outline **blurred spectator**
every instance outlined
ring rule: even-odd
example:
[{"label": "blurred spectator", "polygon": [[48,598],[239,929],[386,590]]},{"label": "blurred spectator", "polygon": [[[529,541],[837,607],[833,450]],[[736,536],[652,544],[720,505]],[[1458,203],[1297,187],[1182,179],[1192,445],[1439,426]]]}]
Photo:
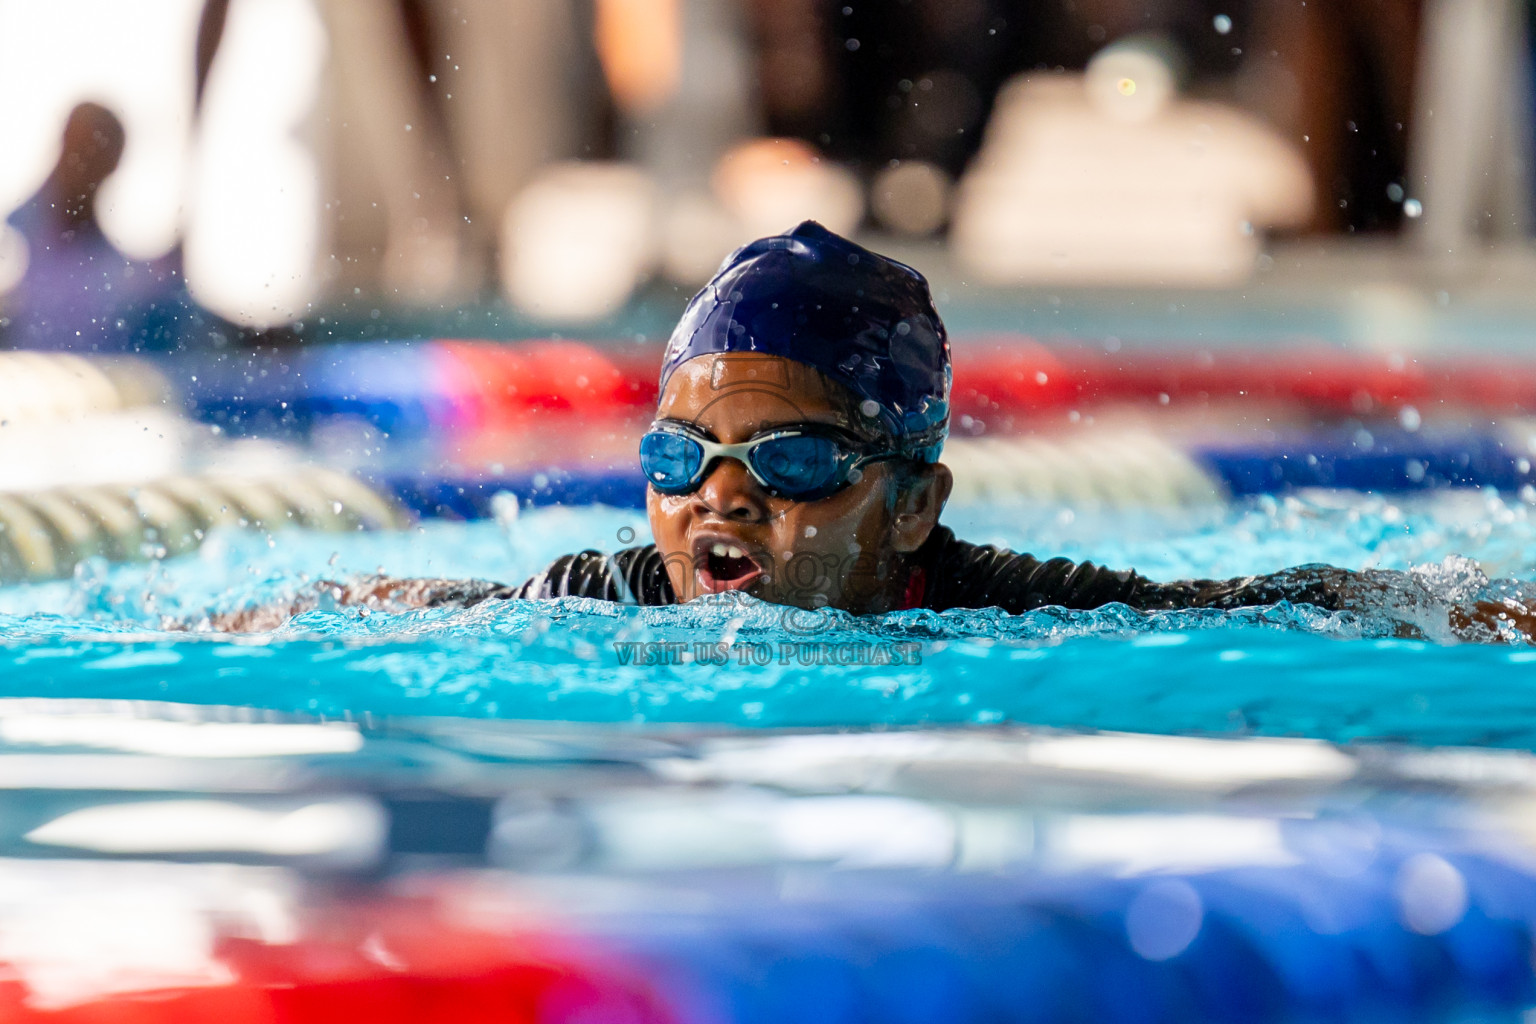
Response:
[{"label": "blurred spectator", "polygon": [[1216,285],[1241,281],[1251,273],[1258,250],[1257,228],[1302,224],[1312,204],[1312,189],[1307,169],[1295,147],[1246,114],[1226,105],[1180,99],[1166,45],[1156,40],[1125,40],[1099,53],[1084,74],[1029,75],[1003,90],[987,129],[985,147],[962,182],[953,235],[957,258],[978,278],[998,284],[1067,283],[1081,284]]},{"label": "blurred spectator", "polygon": [[131,259],[118,251],[104,235],[97,219],[97,196],[102,183],[113,173],[123,152],[125,137],[121,121],[106,107],[90,102],[75,106],[66,123],[59,160],[40,190],[7,219],[23,241],[24,270],[13,292],[6,297],[0,324],[5,342],[12,347],[113,352],[176,348],[180,330],[177,317],[185,302],[175,255],[149,261]]},{"label": "blurred spectator", "polygon": [[[1232,207],[1231,224],[1333,233],[1395,228],[1408,209],[1426,250],[1441,253],[1527,232],[1529,202],[1515,203],[1530,143],[1514,126],[1492,142],[1490,125],[1529,122],[1529,101],[1509,102],[1527,67],[1494,51],[1521,47],[1523,13],[1514,0],[1347,0],[1276,4],[1245,0],[912,0],[889,4],[798,0],[158,0],[129,20],[111,0],[61,0],[35,9],[76,12],[0,24],[11,41],[30,30],[37,63],[12,73],[0,99],[41,109],[23,88],[61,68],[48,117],[32,117],[4,208],[36,187],[53,155],[45,149],[69,105],[85,95],[107,99],[134,142],[103,196],[106,236],[94,216],[96,188],[111,171],[125,129],[82,107],[69,150],[43,188],[0,234],[0,288],[9,344],[158,349],[210,333],[185,304],[180,250],[149,260],[185,238],[185,273],[198,300],[246,326],[215,325],[228,338],[293,324],[302,333],[397,303],[458,310],[499,290],[524,312],[546,319],[589,320],[611,315],[655,273],[685,287],[700,282],[734,245],[813,216],[841,230],[871,225],[910,236],[936,235],[955,225],[962,177],[974,227],[977,184],[998,169],[995,146],[977,160],[994,109],[1029,97],[1006,84],[1021,75],[1075,74],[1115,42],[1156,33],[1179,52],[1185,98],[1170,111],[1207,111],[1251,142],[1258,125],[1230,115],[1238,108],[1272,125],[1288,152],[1270,165],[1308,168],[1318,197],[1303,222],[1289,200],[1280,215],[1252,188]],[[1156,200],[1077,212],[1049,203],[1037,226],[1075,218],[1108,240]],[[1080,96],[1088,136],[1144,141],[1171,126],[1174,112],[1128,129]],[[1097,158],[1072,131],[1050,163],[1080,169]],[[1166,225],[1165,246],[1191,253],[1177,232],[1226,223],[1215,216]],[[1225,239],[1227,268],[1249,265],[1256,235]],[[143,80],[184,60],[196,43],[195,68]],[[1138,183],[1194,180],[1139,171]]]}]

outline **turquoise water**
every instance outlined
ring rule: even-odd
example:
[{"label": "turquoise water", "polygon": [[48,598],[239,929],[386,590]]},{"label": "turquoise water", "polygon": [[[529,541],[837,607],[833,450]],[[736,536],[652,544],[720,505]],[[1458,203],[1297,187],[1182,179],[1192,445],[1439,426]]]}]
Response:
[{"label": "turquoise water", "polygon": [[[526,511],[512,523],[428,524],[402,534],[217,534],[196,554],[148,566],[83,565],[73,581],[0,589],[0,696],[100,697],[243,705],[329,715],[454,715],[516,719],[831,727],[1009,722],[1150,732],[1284,735],[1536,748],[1536,647],[1397,640],[1387,618],[1295,608],[1141,615],[1119,607],[1088,613],[907,612],[866,620],[835,613],[797,613],[722,597],[675,608],[639,609],[585,601],[491,603],[467,610],[366,615],[355,609],[321,609],[299,616],[268,637],[226,636],[196,629],[206,614],[291,595],[316,580],[368,572],[520,580],[559,553],[579,547],[615,548],[646,539],[646,524],[636,513],[590,508]],[[1488,493],[1460,492],[1404,503],[1364,495],[1274,499],[1180,514],[992,505],[951,509],[945,518],[963,538],[1136,568],[1156,578],[1247,574],[1306,562],[1416,570],[1429,601],[1413,612],[1433,636],[1446,601],[1536,588],[1536,508]],[[726,663],[633,665],[637,643],[693,652],[698,641],[719,645]],[[895,665],[802,664],[820,642],[883,651]],[[1510,582],[1488,584],[1478,569]]]}]

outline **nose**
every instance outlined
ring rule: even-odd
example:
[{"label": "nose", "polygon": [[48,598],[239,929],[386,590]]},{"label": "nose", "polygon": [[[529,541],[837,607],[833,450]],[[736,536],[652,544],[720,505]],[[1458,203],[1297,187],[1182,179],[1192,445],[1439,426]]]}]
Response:
[{"label": "nose", "polygon": [[720,458],[707,470],[706,475],[695,495],[696,499],[715,513],[729,520],[744,522],[760,522],[767,516],[766,495],[741,461],[733,458]]}]

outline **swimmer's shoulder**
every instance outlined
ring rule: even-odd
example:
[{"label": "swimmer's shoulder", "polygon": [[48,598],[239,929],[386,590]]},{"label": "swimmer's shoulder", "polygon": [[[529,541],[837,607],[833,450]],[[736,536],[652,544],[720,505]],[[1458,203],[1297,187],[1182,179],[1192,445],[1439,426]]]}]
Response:
[{"label": "swimmer's shoulder", "polygon": [[918,555],[928,581],[923,606],[934,610],[998,607],[1015,614],[1047,606],[1086,610],[1117,602],[1142,611],[1206,608],[1226,610],[1291,602],[1335,611],[1360,603],[1360,594],[1384,588],[1383,573],[1357,572],[1319,565],[1303,566],[1272,574],[1225,579],[1198,579],[1159,583],[1131,570],[1112,570],[1089,561],[1077,562],[1062,557],[1043,559],[990,545],[977,545],[957,540],[949,529],[940,526]]},{"label": "swimmer's shoulder", "polygon": [[1131,570],[1111,570],[1088,561],[1078,562],[1062,557],[1044,559],[992,545],[979,545],[959,540],[948,527],[938,526],[917,554],[916,561],[925,574],[923,607],[939,611],[955,608],[1001,608],[1013,615],[1050,605],[1084,610],[1118,602],[1134,605],[1148,580]]},{"label": "swimmer's shoulder", "polygon": [[590,549],[559,557],[544,570],[518,586],[501,588],[493,596],[498,598],[534,600],[567,597],[584,597],[630,604],[659,605],[676,603],[663,559],[653,543],[609,554]]}]

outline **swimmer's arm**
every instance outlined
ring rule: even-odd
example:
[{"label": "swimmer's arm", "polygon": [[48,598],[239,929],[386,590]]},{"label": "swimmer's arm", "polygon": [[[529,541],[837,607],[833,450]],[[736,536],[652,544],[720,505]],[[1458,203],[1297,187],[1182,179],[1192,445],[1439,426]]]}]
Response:
[{"label": "swimmer's arm", "polygon": [[1483,642],[1499,642],[1505,640],[1512,629],[1525,642],[1536,643],[1536,607],[1512,598],[1474,602],[1470,608],[1452,606],[1450,610],[1450,624],[1453,632],[1462,639]]},{"label": "swimmer's arm", "polygon": [[421,608],[467,608],[490,599],[549,599],[563,597],[590,597],[612,600],[621,599],[615,580],[615,567],[607,556],[593,549],[559,557],[542,571],[516,587],[479,580],[401,579],[381,576],[367,577],[346,585],[329,584],[331,597],[341,606],[359,605],[382,611],[397,611]]},{"label": "swimmer's arm", "polygon": [[420,578],[403,579],[385,576],[369,576],[346,582],[322,581],[289,601],[246,608],[211,616],[208,625],[213,630],[223,632],[266,632],[277,628],[293,617],[326,604],[336,607],[358,607],[380,612],[399,612],[425,608],[467,608],[488,599],[517,596],[520,589],[480,580],[455,580]]},{"label": "swimmer's arm", "polygon": [[[645,587],[645,594],[653,599],[643,603],[670,603],[670,587],[661,587],[665,571],[638,558],[651,548],[623,551],[612,560],[598,551],[589,550],[559,557],[546,569],[516,587],[484,581],[370,576],[343,583],[324,581],[288,602],[247,608],[210,617],[207,628],[223,632],[266,632],[277,628],[293,617],[326,604],[335,607],[358,607],[381,612],[399,612],[427,608],[463,609],[491,599],[546,599],[572,596],[624,601],[624,571],[647,571],[658,578]],[[637,574],[635,584],[644,582]]]},{"label": "swimmer's arm", "polygon": [[[1161,584],[1140,578],[1133,606],[1145,610],[1191,608],[1229,609],[1277,604],[1283,602],[1311,605],[1329,611],[1353,611],[1396,623],[1395,635],[1405,638],[1425,638],[1425,622],[1434,633],[1434,621],[1443,613],[1450,635],[1465,642],[1502,643],[1514,638],[1536,643],[1536,608],[1513,598],[1454,604],[1430,594],[1412,574],[1387,570],[1351,570],[1313,564],[1271,574],[1226,580],[1195,580]],[[1405,614],[1411,605],[1418,613],[1419,622],[1409,621]]]},{"label": "swimmer's arm", "polygon": [[1221,580],[1202,579],[1160,583],[1137,576],[1133,595],[1126,603],[1140,610],[1171,610],[1205,608],[1224,610],[1277,604],[1283,602],[1302,603],[1332,611],[1341,611],[1356,607],[1358,598],[1383,592],[1386,588],[1371,578],[1376,573],[1351,571],[1323,565],[1309,565],[1269,574]]}]

